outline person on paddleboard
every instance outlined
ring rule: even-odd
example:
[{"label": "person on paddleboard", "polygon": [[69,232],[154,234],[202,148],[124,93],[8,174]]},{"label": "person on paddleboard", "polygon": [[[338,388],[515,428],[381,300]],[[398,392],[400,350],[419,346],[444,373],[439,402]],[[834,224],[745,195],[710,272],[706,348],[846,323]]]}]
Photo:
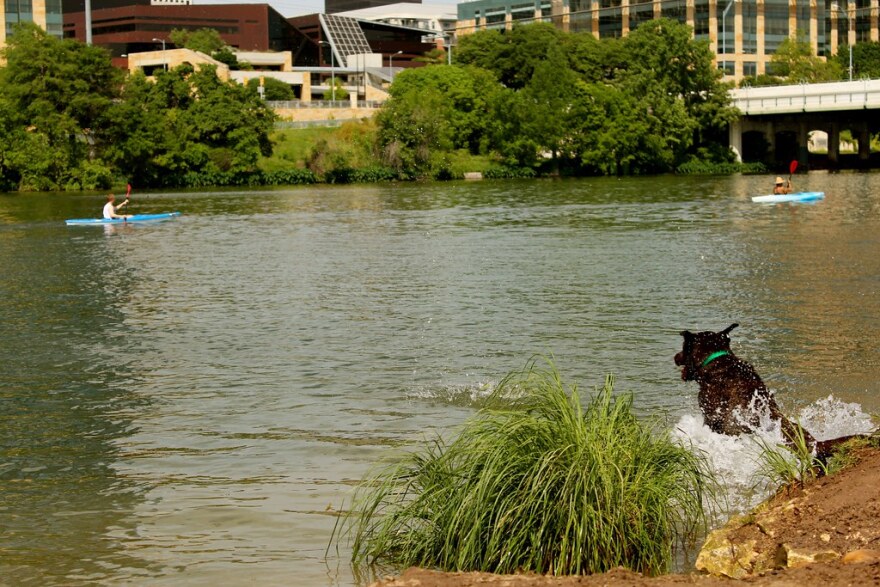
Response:
[{"label": "person on paddleboard", "polygon": [[773,191],[773,195],[784,194],[788,194],[792,192],[792,187],[791,180],[784,181],[782,177],[777,176],[775,180],[775,185]]},{"label": "person on paddleboard", "polygon": [[124,215],[118,214],[118,210],[125,206],[129,201],[127,197],[119,206],[115,205],[115,197],[112,193],[107,196],[107,202],[104,206],[103,211],[103,217],[106,219],[113,219],[115,218],[126,219],[131,217],[131,215]]}]

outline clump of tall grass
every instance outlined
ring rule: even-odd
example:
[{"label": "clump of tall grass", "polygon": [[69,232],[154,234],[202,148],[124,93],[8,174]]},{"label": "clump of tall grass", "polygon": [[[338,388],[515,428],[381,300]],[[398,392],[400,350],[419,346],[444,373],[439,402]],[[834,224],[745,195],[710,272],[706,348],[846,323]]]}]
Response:
[{"label": "clump of tall grass", "polygon": [[398,568],[413,566],[451,570],[509,573],[523,571],[559,575],[599,573],[620,566],[652,575],[669,570],[677,546],[703,530],[706,522],[703,506],[713,484],[704,458],[675,442],[658,422],[640,422],[632,413],[632,394],[614,395],[611,376],[584,406],[576,386],[567,389],[550,361],[545,369],[530,363],[524,370],[507,376],[494,390],[490,404],[465,424],[458,437],[448,444],[437,438],[360,485],[351,510],[339,528],[352,539],[352,559],[356,567],[367,565]]},{"label": "clump of tall grass", "polygon": [[757,440],[761,449],[758,474],[770,483],[782,488],[792,486],[802,487],[807,481],[826,475],[831,475],[857,462],[856,454],[860,448],[880,445],[880,436],[869,436],[851,439],[837,447],[832,456],[826,461],[817,458],[804,436],[802,428],[798,424],[788,444],[773,444],[759,437]]},{"label": "clump of tall grass", "polygon": [[789,437],[789,444],[780,444],[772,443],[759,436],[756,439],[760,447],[758,474],[772,484],[783,487],[795,485],[801,486],[809,480],[824,475],[828,472],[826,464],[815,457],[812,448],[806,440],[802,427],[798,423]]}]

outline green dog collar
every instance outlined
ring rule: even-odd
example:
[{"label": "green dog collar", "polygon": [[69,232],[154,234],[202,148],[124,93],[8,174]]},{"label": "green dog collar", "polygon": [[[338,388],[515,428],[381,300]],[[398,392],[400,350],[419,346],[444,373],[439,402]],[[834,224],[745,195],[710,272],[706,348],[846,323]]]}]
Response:
[{"label": "green dog collar", "polygon": [[705,367],[714,360],[722,356],[728,355],[730,352],[722,350],[723,351],[717,351],[708,356],[701,364],[701,367]]}]

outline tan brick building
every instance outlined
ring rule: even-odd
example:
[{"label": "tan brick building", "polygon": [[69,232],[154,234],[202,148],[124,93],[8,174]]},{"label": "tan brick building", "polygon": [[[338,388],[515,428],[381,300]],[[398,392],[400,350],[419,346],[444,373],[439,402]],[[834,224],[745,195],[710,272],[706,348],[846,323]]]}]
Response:
[{"label": "tan brick building", "polygon": [[857,42],[878,41],[878,0],[677,0],[477,0],[458,4],[458,35],[491,28],[511,28],[513,24],[540,21],[552,22],[567,32],[588,31],[598,38],[623,36],[643,22],[663,17],[680,21],[693,27],[695,38],[709,41],[719,67],[734,79],[770,72],[770,59],[780,43],[787,37],[802,38],[809,41],[815,54],[822,56],[834,55],[839,50]]}]

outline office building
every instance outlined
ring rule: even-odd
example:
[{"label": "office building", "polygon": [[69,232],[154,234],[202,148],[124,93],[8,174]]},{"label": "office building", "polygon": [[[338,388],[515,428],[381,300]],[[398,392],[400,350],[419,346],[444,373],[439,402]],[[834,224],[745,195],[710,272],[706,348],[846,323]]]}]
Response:
[{"label": "office building", "polygon": [[5,25],[0,31],[0,48],[6,44],[6,38],[12,34],[15,25],[22,22],[32,22],[38,25],[49,34],[60,38],[62,34],[62,0],[0,0],[0,5],[5,18]]},{"label": "office building", "polygon": [[834,2],[827,0],[660,0],[643,2],[628,0],[533,0],[529,3],[518,0],[477,0],[458,4],[458,35],[466,34],[477,30],[510,28],[513,24],[541,21],[550,22],[569,32],[589,32],[598,38],[620,37],[637,28],[640,23],[659,18],[669,18],[690,25],[694,31],[695,38],[708,40],[719,68],[729,77],[736,80],[765,73],[772,74],[772,56],[782,41],[789,37],[807,40],[816,56],[831,56],[857,42],[878,41],[878,0],[862,0]]}]

